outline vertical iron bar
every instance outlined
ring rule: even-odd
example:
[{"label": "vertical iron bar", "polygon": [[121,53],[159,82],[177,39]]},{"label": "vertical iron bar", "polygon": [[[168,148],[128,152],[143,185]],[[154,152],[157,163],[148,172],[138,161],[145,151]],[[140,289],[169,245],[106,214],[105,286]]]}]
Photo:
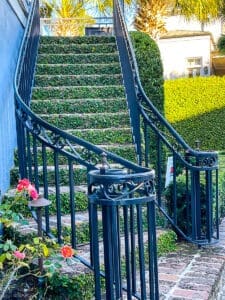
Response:
[{"label": "vertical iron bar", "polygon": [[218,169],[216,169],[216,190],[215,194],[216,200],[215,198],[216,204],[216,215],[215,213],[216,219],[216,238],[219,239],[219,205],[218,201],[219,197],[218,192],[219,194],[218,187],[219,186],[218,179],[219,181],[218,176]]},{"label": "vertical iron bar", "polygon": [[161,165],[161,147],[160,138],[157,134],[156,136],[156,141],[157,157],[157,200],[160,207],[161,205],[161,192],[162,182]]},{"label": "vertical iron bar", "polygon": [[[43,176],[43,180],[44,196],[47,200],[48,198],[48,182],[47,173],[48,175],[47,168],[47,160],[46,147],[42,142],[42,158]],[[49,212],[49,206],[46,206],[45,209],[45,213],[46,231],[47,233],[50,232]]]},{"label": "vertical iron bar", "polygon": [[207,237],[209,244],[211,241],[213,231],[212,214],[212,172],[210,171],[206,171],[205,177],[206,183],[206,195],[205,199],[206,211],[206,239]]},{"label": "vertical iron bar", "polygon": [[149,150],[150,144],[149,129],[145,120],[144,121],[144,131],[145,147],[145,166],[148,167],[149,165]]},{"label": "vertical iron bar", "polygon": [[31,182],[32,180],[32,160],[31,147],[30,138],[30,134],[28,131],[26,136],[27,140],[27,157],[28,173],[28,177]]},{"label": "vertical iron bar", "polygon": [[92,232],[92,235],[91,240],[93,244],[91,248],[92,250],[92,261],[94,270],[95,282],[95,299],[97,300],[101,300],[101,284],[100,269],[99,254],[99,250],[98,231],[98,216],[97,205],[92,203],[89,200],[89,204],[92,208],[91,211],[92,213],[90,217],[91,217],[91,221],[94,229]]},{"label": "vertical iron bar", "polygon": [[197,219],[196,212],[196,197],[195,188],[196,184],[195,179],[196,179],[195,175],[195,171],[191,170],[191,207],[192,225],[192,240],[196,240],[197,236],[197,231],[196,233],[197,226],[197,222],[196,217]]},{"label": "vertical iron bar", "polygon": [[130,256],[130,252],[129,237],[129,233],[128,214],[128,208],[127,206],[123,206],[124,224],[124,232],[125,250],[125,256],[126,272],[127,290],[127,300],[131,300],[132,299],[131,280],[131,275]]},{"label": "vertical iron bar", "polygon": [[60,244],[62,243],[62,239],[61,234],[62,236],[61,216],[61,209],[60,192],[60,182],[59,169],[58,152],[54,151],[54,160],[55,178],[55,182],[56,200],[56,205],[57,213],[56,211],[57,219],[57,235],[58,243]]},{"label": "vertical iron bar", "polygon": [[134,222],[135,220],[134,207],[135,206],[131,205],[130,210],[130,225],[131,243],[131,261],[132,279],[132,293],[135,294],[137,290],[136,279],[137,274],[136,265],[135,252],[136,248],[135,237],[135,226]]},{"label": "vertical iron bar", "polygon": [[106,300],[115,300],[114,296],[113,275],[113,255],[112,242],[113,244],[112,237],[112,229],[111,224],[112,218],[111,214],[110,207],[103,205],[102,210],[103,230],[103,234],[104,254],[105,276],[106,296]]},{"label": "vertical iron bar", "polygon": [[190,209],[190,201],[189,184],[189,172],[187,166],[185,170],[186,180],[186,196],[185,194],[186,202],[186,210],[187,226],[187,235],[190,235],[191,228],[190,227],[191,214]]},{"label": "vertical iron bar", "polygon": [[38,165],[37,148],[37,140],[34,134],[33,135],[33,153],[34,169],[34,180],[35,186],[38,192],[39,190],[39,180],[38,176],[39,174],[38,169]]},{"label": "vertical iron bar", "polygon": [[77,244],[76,233],[76,228],[75,211],[75,199],[74,184],[73,167],[73,161],[70,159],[68,159],[69,171],[69,185],[70,201],[70,205],[71,223],[71,243],[73,248],[75,249]]},{"label": "vertical iron bar", "polygon": [[153,300],[158,300],[159,298],[158,274],[157,250],[156,231],[155,210],[155,205],[154,201],[151,201],[147,203],[147,208],[148,228],[148,237],[149,261],[149,275],[150,295],[150,299]]},{"label": "vertical iron bar", "polygon": [[138,237],[139,255],[139,260],[140,274],[141,292],[141,299],[144,300],[146,299],[146,290],[145,271],[145,264],[144,251],[143,232],[143,227],[142,210],[142,206],[139,204],[136,205],[137,211],[137,221]]},{"label": "vertical iron bar", "polygon": [[114,275],[115,289],[115,293],[116,299],[120,299],[122,296],[122,285],[121,281],[120,264],[120,254],[119,243],[120,235],[119,231],[118,222],[117,216],[118,216],[117,212],[118,208],[117,206],[112,206],[111,208],[110,206],[112,217],[111,221],[112,233],[112,239],[113,261]]},{"label": "vertical iron bar", "polygon": [[176,156],[174,152],[173,153],[173,220],[176,226],[177,224],[177,192],[176,175],[176,171],[177,173],[176,166]]},{"label": "vertical iron bar", "polygon": [[25,138],[26,134],[25,133],[26,129],[25,129],[21,120],[20,121],[18,117],[16,117],[17,135],[18,154],[19,164],[19,169],[20,177],[23,178],[27,178],[27,174],[26,157],[26,151]]}]

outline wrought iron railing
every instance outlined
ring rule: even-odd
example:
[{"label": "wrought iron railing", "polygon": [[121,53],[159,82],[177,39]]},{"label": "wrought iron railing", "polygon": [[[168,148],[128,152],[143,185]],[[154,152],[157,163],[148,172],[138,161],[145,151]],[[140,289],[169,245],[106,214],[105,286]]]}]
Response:
[{"label": "wrought iron railing", "polygon": [[[218,225],[218,158],[216,152],[206,152],[192,149],[165,119],[158,111],[146,95],[141,84],[134,52],[124,19],[120,3],[118,0],[114,0],[114,27],[122,68],[127,97],[134,137],[136,142],[139,159],[140,164],[144,164],[146,167],[153,166],[156,172],[156,182],[157,202],[160,209],[177,231],[185,238],[193,243],[202,244],[206,244],[214,242],[219,239]],[[169,186],[165,189],[166,163],[168,157],[170,157],[172,162],[171,167],[172,174],[171,178],[172,180]],[[155,146],[156,159],[153,159],[152,150]],[[144,133],[142,138],[141,131]]]},{"label": "wrought iron railing", "polygon": [[[46,206],[43,228],[47,235],[51,236],[55,233],[58,243],[62,243],[64,238],[62,218],[62,185],[67,185],[67,192],[69,196],[69,208],[70,212],[69,237],[72,247],[76,249],[80,246],[77,237],[77,227],[76,196],[78,185],[94,193],[93,181],[90,182],[89,172],[95,170],[102,173],[106,163],[103,156],[103,166],[99,164],[104,150],[84,140],[71,135],[49,124],[33,113],[29,107],[33,82],[39,37],[39,9],[38,0],[34,0],[31,7],[17,65],[15,81],[15,102],[17,126],[19,166],[19,173],[22,178],[27,177],[33,182],[38,190],[42,192],[45,198],[49,198],[49,189],[54,190],[55,195],[56,219],[56,229],[50,222],[49,208]],[[90,245],[90,259],[85,258],[81,255],[76,255],[80,261],[94,271],[96,287],[95,299],[102,299],[99,290],[99,276],[106,277],[106,294],[114,299],[114,292],[118,295],[124,290],[130,300],[131,295],[137,299],[145,299],[141,296],[146,294],[150,289],[146,289],[145,270],[146,249],[148,249],[148,256],[149,266],[155,266],[149,272],[152,299],[158,299],[158,282],[155,235],[154,212],[154,172],[144,167],[139,166],[112,153],[104,151],[111,166],[117,167],[117,171],[113,170],[108,171],[111,175],[114,188],[105,183],[105,176],[102,174],[102,183],[106,190],[105,197],[108,192],[113,199],[107,198],[107,205],[114,207],[115,200],[118,200],[116,206],[117,215],[116,220],[117,226],[123,228],[124,234],[120,230],[116,232],[118,244],[127,234],[132,240],[132,246],[125,245],[127,274],[121,275],[121,261],[117,261],[116,270],[113,266],[110,270],[105,268],[104,272],[99,270],[98,264],[100,252],[95,250],[103,238],[98,238],[97,226],[105,228],[103,215],[96,224],[96,218],[100,211],[102,198],[99,193],[99,203],[90,198],[89,209]],[[103,236],[104,254],[106,258],[113,252],[107,252],[107,247],[112,247],[105,242]],[[147,219],[147,226],[144,231],[142,222],[143,218]],[[119,244],[113,251],[114,258],[117,251],[121,250]],[[144,238],[145,232],[150,236],[147,243]],[[139,253],[139,263],[136,262],[137,253]],[[115,274],[119,275],[114,282]],[[136,249],[139,244],[141,250]],[[94,210],[98,205],[98,211]],[[101,212],[104,215],[104,207]],[[35,211],[33,217],[36,218]],[[140,285],[135,282],[140,281]],[[115,199],[116,194],[119,198]],[[132,272],[128,271],[132,268]]]}]

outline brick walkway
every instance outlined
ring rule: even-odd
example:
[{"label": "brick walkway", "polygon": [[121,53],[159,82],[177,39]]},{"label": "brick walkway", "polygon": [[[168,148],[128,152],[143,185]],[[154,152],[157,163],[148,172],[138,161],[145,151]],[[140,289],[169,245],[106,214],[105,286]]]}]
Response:
[{"label": "brick walkway", "polygon": [[[225,218],[220,225],[220,241],[216,245],[198,248],[197,246],[189,243],[180,243],[177,251],[159,259],[158,265],[159,275],[159,280],[160,300],[186,300],[190,299],[197,300],[225,300]],[[76,252],[83,257],[89,259],[89,246],[84,246]],[[75,269],[80,273],[87,272],[87,268],[77,261]],[[65,266],[64,273],[74,273],[74,267]],[[34,224],[32,221],[29,226],[36,230]],[[82,220],[87,218],[86,214],[82,215]],[[24,226],[25,231],[26,233],[27,226]],[[64,221],[66,224],[66,216]]]},{"label": "brick walkway", "polygon": [[198,300],[225,300],[225,218],[220,227],[220,242],[214,246],[203,247],[199,249],[194,245],[185,243],[181,245],[179,251],[172,253],[165,257],[159,259],[159,275],[160,297],[161,300],[191,299]]}]

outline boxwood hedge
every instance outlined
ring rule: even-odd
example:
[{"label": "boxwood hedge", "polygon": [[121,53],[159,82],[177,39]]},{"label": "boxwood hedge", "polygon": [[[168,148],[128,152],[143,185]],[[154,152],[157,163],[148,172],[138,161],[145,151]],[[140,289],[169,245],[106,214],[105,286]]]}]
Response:
[{"label": "boxwood hedge", "polygon": [[200,148],[207,150],[221,150],[225,149],[225,140],[223,137],[223,133],[225,130],[225,88],[224,90],[225,82],[225,77],[220,77],[213,76],[209,77],[184,78],[173,80],[169,80],[165,82],[165,115],[168,120],[176,129],[183,138],[193,147],[195,147],[195,141],[200,139]]},{"label": "boxwood hedge", "polygon": [[130,34],[134,49],[139,70],[141,82],[145,92],[149,98],[162,114],[164,110],[164,92],[163,85],[164,81],[163,76],[163,70],[162,63],[159,50],[157,45],[155,41],[150,38],[147,34],[141,32],[135,31],[137,32],[130,32]]}]

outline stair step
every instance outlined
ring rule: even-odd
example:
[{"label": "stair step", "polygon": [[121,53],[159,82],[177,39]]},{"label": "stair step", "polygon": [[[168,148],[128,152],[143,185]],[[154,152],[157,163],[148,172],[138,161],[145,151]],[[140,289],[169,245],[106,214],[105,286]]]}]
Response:
[{"label": "stair step", "polygon": [[124,87],[121,85],[116,85],[114,86],[81,86],[75,87],[71,86],[53,87],[34,87],[33,90],[33,98],[34,100],[39,99],[50,99],[55,98],[67,99],[90,98],[105,98],[120,97],[124,97]]},{"label": "stair step", "polygon": [[115,97],[111,99],[105,99],[107,100],[99,99],[68,99],[63,100],[59,99],[43,100],[32,100],[31,104],[31,108],[35,113],[46,114],[50,114],[71,113],[90,113],[117,112],[122,110],[126,110],[127,108],[126,100],[123,98],[116,99]]},{"label": "stair step", "polygon": [[117,47],[115,43],[92,44],[73,44],[73,43],[61,45],[62,44],[48,44],[44,43],[44,44],[41,43],[38,50],[39,54],[49,53],[60,54],[67,54],[72,53],[76,54],[93,53],[113,53],[117,51]]},{"label": "stair step", "polygon": [[58,114],[46,115],[40,114],[40,117],[51,124],[63,130],[72,129],[77,129],[82,128],[80,129],[96,128],[119,127],[123,126],[130,127],[130,122],[129,117],[127,112],[121,112],[117,113],[113,113],[83,114]]},{"label": "stair step", "polygon": [[43,44],[59,44],[64,45],[73,43],[74,44],[96,44],[101,43],[99,44],[108,43],[115,43],[115,37],[111,36],[92,36],[74,37],[57,37],[45,36],[41,36],[40,39],[40,43]]},{"label": "stair step", "polygon": [[82,86],[89,85],[93,86],[114,85],[121,85],[122,83],[122,77],[119,73],[114,75],[36,75],[35,80],[35,86],[40,87],[40,86],[44,87],[57,86]]},{"label": "stair step", "polygon": [[127,144],[132,143],[132,138],[131,129],[129,128],[124,128],[120,129],[116,128],[108,128],[106,129],[89,129],[83,130],[85,129],[75,130],[68,130],[68,133],[88,141],[96,145],[97,144],[109,144],[107,145],[118,143],[123,147],[123,144]]},{"label": "stair step", "polygon": [[36,73],[36,75],[45,75],[43,74],[50,75],[89,75],[93,74],[97,75],[108,74],[121,74],[121,71],[119,63],[111,63],[107,64],[103,63],[105,64],[84,64],[86,65],[76,64],[37,64]]},{"label": "stair step", "polygon": [[66,63],[71,64],[75,64],[96,63],[107,63],[118,62],[119,60],[118,54],[117,52],[113,53],[114,52],[110,53],[106,53],[102,54],[103,53],[89,54],[76,54],[72,53],[66,54],[40,54],[38,57],[38,63],[43,64],[54,64],[58,63],[58,64],[62,63],[66,64]]},{"label": "stair step", "polygon": [[[104,145],[99,144],[98,146],[104,150],[111,152],[120,156],[124,158],[129,158],[130,161],[136,162],[136,156],[134,147],[131,143],[129,144],[121,144],[123,145],[117,144],[112,144]],[[53,165],[54,163],[54,155],[53,151],[49,148],[47,148],[46,153],[47,164],[49,165]],[[59,165],[63,165],[68,163],[68,159],[64,156],[63,155],[59,155]],[[43,161],[42,159],[42,155],[41,148],[38,148],[37,155],[38,165],[41,165]],[[15,166],[18,166],[18,153],[16,149],[15,154],[14,162]],[[74,146],[75,150],[82,156],[82,154],[83,148],[81,148]]]}]

